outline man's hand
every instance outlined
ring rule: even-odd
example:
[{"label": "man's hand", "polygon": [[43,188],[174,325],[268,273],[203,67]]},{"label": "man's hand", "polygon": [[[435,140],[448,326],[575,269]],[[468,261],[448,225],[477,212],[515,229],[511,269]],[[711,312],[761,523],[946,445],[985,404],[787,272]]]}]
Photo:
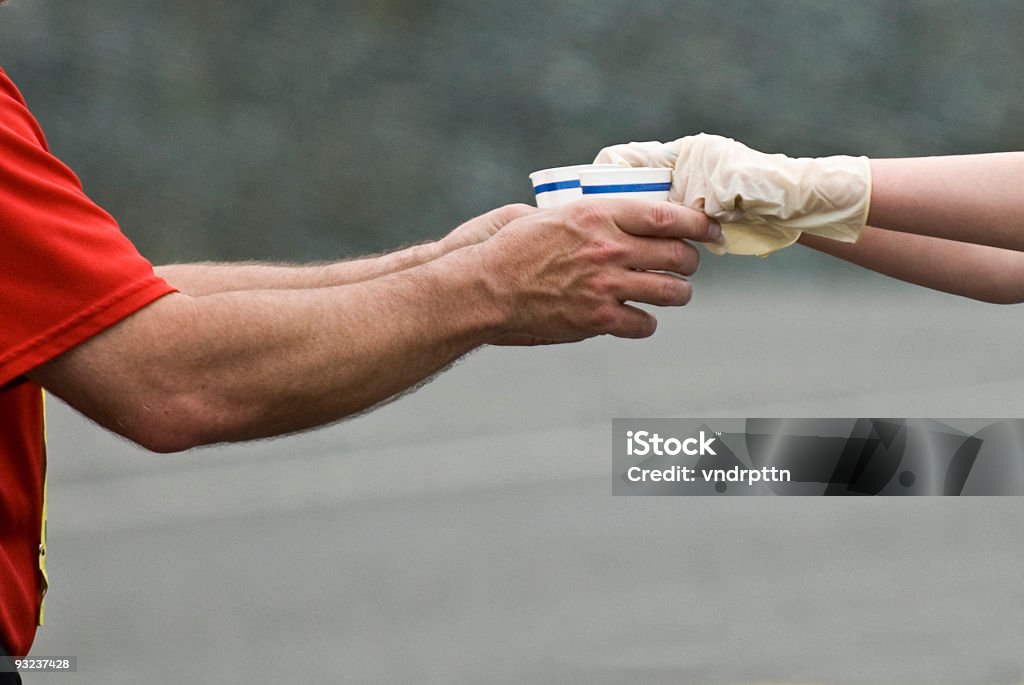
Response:
[{"label": "man's hand", "polygon": [[467,251],[466,258],[475,259],[488,287],[508,312],[503,336],[495,342],[523,344],[577,340],[603,334],[637,339],[651,335],[656,327],[655,317],[626,302],[666,306],[683,306],[691,299],[691,285],[677,276],[691,276],[699,265],[699,252],[683,240],[717,241],[719,228],[701,213],[665,202],[602,199],[579,202],[552,210],[535,210],[516,218],[490,239]]},{"label": "man's hand", "polygon": [[683,239],[714,240],[716,231],[702,214],[672,204],[621,200],[601,200],[545,211],[504,210],[524,214],[506,223],[485,219],[477,227],[500,227],[492,237],[418,265],[364,281],[335,287],[215,292],[206,296],[168,295],[28,374],[31,379],[103,425],[155,451],[170,452],[208,443],[252,439],[312,428],[364,410],[416,385],[472,349],[512,333],[561,342],[605,333],[638,338],[654,332],[655,318],[624,302],[682,306],[690,299],[690,285],[671,275],[646,272],[653,269],[688,275],[697,268],[698,254]]}]

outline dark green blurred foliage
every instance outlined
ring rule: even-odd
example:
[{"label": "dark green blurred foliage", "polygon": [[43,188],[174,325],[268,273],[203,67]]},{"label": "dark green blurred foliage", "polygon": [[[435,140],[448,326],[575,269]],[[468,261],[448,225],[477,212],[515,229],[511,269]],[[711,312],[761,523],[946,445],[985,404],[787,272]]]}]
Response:
[{"label": "dark green blurred foliage", "polygon": [[25,93],[57,154],[80,174],[90,195],[119,219],[127,232],[153,261],[244,258],[306,260],[379,250],[440,235],[463,219],[503,203],[533,200],[525,175],[534,168],[589,161],[601,146],[633,139],[668,139],[703,130],[730,135],[761,149],[799,155],[841,153],[900,156],[1024,149],[1024,3],[927,1],[641,2],[634,0],[464,0],[417,0],[173,3],[150,0],[17,0],[0,10],[0,62]]}]

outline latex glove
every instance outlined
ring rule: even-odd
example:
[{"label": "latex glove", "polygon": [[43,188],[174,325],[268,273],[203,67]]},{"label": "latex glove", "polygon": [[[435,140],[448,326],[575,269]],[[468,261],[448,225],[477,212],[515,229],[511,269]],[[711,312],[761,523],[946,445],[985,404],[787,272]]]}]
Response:
[{"label": "latex glove", "polygon": [[631,143],[604,148],[594,163],[614,163],[630,166],[670,167],[674,169],[670,200],[704,212],[722,225],[725,246],[707,245],[713,252],[764,256],[791,245],[805,232],[845,242],[856,242],[867,220],[871,183],[870,167],[866,157],[837,156],[817,158],[791,158],[781,154],[764,154],[731,139],[702,133],[666,143],[654,142]]}]

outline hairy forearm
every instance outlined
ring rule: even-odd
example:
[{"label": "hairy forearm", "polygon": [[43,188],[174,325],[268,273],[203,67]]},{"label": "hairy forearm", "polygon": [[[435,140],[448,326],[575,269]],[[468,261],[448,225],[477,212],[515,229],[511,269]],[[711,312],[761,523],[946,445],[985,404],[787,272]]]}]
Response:
[{"label": "hairy forearm", "polygon": [[856,244],[845,243],[805,234],[800,239],[801,244],[888,276],[937,290],[984,301],[1002,304],[1024,302],[1024,253],[992,247],[885,230],[868,226]]},{"label": "hairy forearm", "polygon": [[[58,394],[100,423],[157,451],[175,451],[199,444],[250,439],[307,429],[354,414],[422,381],[498,333],[501,315],[476,272],[442,260],[365,282],[334,288],[229,292],[197,297],[169,295],[104,333],[37,371],[37,382],[59,379]],[[90,354],[88,364],[76,363],[75,355]]]},{"label": "hairy forearm", "polygon": [[156,268],[156,272],[182,293],[195,296],[243,290],[266,290],[322,288],[364,282],[424,264],[462,248],[478,244],[488,239],[510,222],[533,213],[537,209],[524,205],[506,205],[464,222],[441,239],[405,248],[386,254],[327,264],[294,266],[253,263],[229,264],[207,263],[169,265]]},{"label": "hairy forearm", "polygon": [[200,263],[163,265],[155,269],[157,273],[185,295],[198,296],[237,291],[324,288],[363,282],[426,263],[448,252],[440,241],[412,246],[386,254],[332,263],[304,265],[270,264],[254,262],[236,263]]},{"label": "hairy forearm", "polygon": [[868,221],[870,225],[906,233],[925,235],[1016,250],[1024,250],[1024,151],[988,154],[900,159],[877,159],[871,161],[872,177],[871,207]]},{"label": "hairy forearm", "polygon": [[511,334],[528,340],[567,341],[608,334],[626,338],[644,338],[655,332],[656,318],[629,303],[683,307],[691,297],[690,283],[659,271],[686,276],[694,273],[700,255],[686,240],[713,241],[720,235],[703,214],[667,203],[632,200],[598,200],[546,212],[515,205],[492,211],[457,228],[443,240],[454,247],[448,254],[420,265],[358,283],[329,287],[260,289],[195,296],[177,293],[167,295],[28,374],[30,378],[102,425],[155,451],[175,451],[199,444],[249,439],[302,430],[357,413],[415,385],[477,346]]}]

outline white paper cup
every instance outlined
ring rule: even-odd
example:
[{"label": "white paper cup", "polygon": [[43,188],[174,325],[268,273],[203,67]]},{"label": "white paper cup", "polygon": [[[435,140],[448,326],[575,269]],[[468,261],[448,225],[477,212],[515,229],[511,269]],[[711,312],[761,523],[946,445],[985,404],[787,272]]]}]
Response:
[{"label": "white paper cup", "polygon": [[581,185],[581,196],[585,198],[628,198],[654,200],[668,200],[672,177],[672,168],[631,167],[617,167],[612,169],[607,168],[582,170],[579,174]]},{"label": "white paper cup", "polygon": [[580,179],[580,171],[602,169],[616,169],[624,168],[614,164],[586,164],[545,169],[532,172],[529,177],[533,185],[538,208],[546,208],[560,206],[578,200],[582,198]]}]

